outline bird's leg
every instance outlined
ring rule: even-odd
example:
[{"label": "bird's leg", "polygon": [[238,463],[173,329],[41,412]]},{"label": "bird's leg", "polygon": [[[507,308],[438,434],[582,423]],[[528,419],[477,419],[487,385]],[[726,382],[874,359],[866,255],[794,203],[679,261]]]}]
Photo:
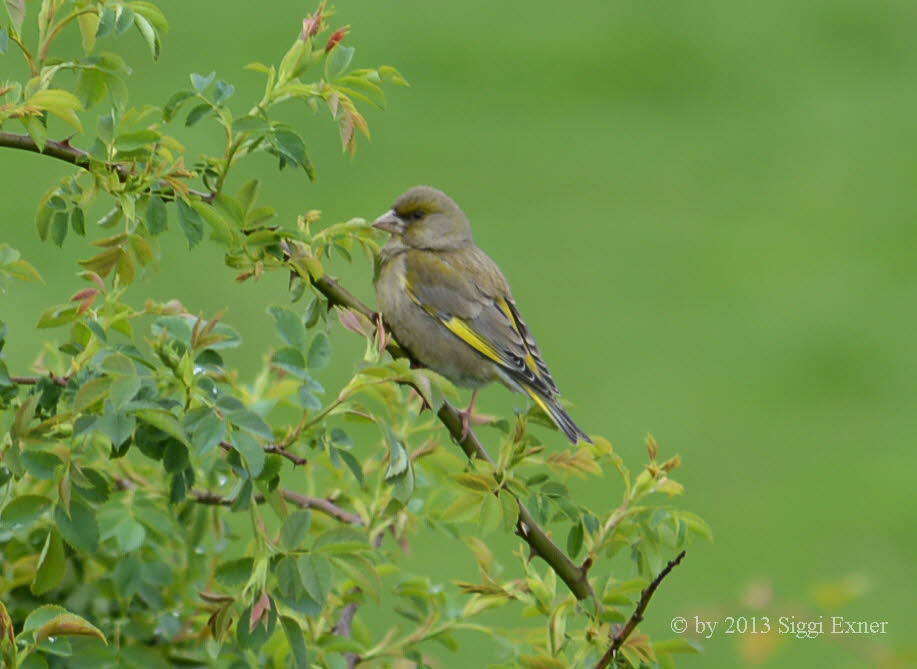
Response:
[{"label": "bird's leg", "polygon": [[458,411],[462,421],[462,440],[464,440],[469,434],[471,430],[471,424],[474,410],[474,406],[478,392],[478,389],[474,389],[469,406],[464,410]]}]

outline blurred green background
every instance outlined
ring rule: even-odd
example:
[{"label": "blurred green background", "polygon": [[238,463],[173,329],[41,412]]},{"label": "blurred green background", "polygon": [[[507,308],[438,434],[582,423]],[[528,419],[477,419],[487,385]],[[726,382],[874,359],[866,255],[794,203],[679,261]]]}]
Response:
[{"label": "blurred green background", "polygon": [[[633,1],[509,2],[338,1],[334,25],[352,24],[357,66],[395,65],[413,86],[391,91],[388,111],[367,113],[374,140],[362,143],[355,161],[343,155],[327,116],[300,118],[320,177],[315,185],[261,157],[235,179],[263,177],[263,196],[287,220],[311,208],[321,209],[328,221],[381,214],[401,191],[419,182],[448,191],[472,218],[478,243],[500,263],[577,420],[588,431],[607,435],[633,469],[645,462],[644,436],[656,434],[664,457],[680,452],[686,464],[675,476],[688,487],[681,504],[705,517],[715,529],[715,544],[697,543],[657,595],[643,627],[656,638],[667,638],[672,616],[832,616],[889,622],[887,634],[863,638],[783,639],[771,654],[751,637],[719,634],[704,643],[706,655],[682,660],[683,667],[737,667],[761,658],[765,667],[879,667],[874,645],[893,647],[913,641],[917,543],[917,308],[917,4],[906,0],[773,0],[767,3]],[[237,85],[240,105],[261,88],[260,74],[241,70],[248,61],[276,62],[314,5],[286,0],[268,3],[160,1],[173,26],[156,65],[137,36],[107,43],[133,64],[132,103],[160,105],[187,82],[187,73],[213,71]],[[5,355],[13,373],[23,373],[39,351],[38,313],[48,304],[64,302],[76,289],[74,258],[87,256],[88,241],[69,238],[62,249],[38,242],[32,215],[40,195],[70,167],[38,156],[0,149],[1,236],[41,270],[45,285],[16,284],[0,301],[0,317],[12,325]],[[255,351],[274,345],[264,304],[286,300],[284,277],[237,285],[215,246],[189,251],[175,230],[164,246],[164,270],[133,288],[134,299],[179,297],[191,310],[212,313],[223,307]],[[435,559],[439,576],[473,574],[468,552],[443,549],[417,544],[407,560],[418,569]],[[496,387],[482,394],[482,410],[505,414],[525,401]],[[585,483],[581,494],[596,509],[617,506],[620,490]],[[476,639],[446,666],[476,666],[494,651]],[[368,268],[336,268],[356,293],[372,299]],[[361,345],[342,333],[336,371],[343,379]],[[22,74],[13,52],[0,58],[0,79]],[[260,361],[237,360],[249,375]],[[844,582],[861,595],[846,603]]]}]

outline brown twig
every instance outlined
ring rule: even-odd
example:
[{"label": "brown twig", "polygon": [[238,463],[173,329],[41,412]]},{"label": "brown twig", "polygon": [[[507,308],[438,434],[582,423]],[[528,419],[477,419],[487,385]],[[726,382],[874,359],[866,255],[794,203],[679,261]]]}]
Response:
[{"label": "brown twig", "polygon": [[[316,510],[344,523],[359,526],[365,525],[364,520],[358,515],[342,508],[327,499],[323,498],[305,496],[289,490],[282,490],[281,494],[285,500],[300,508]],[[198,503],[206,505],[221,506],[229,506],[234,503],[234,499],[225,497],[209,491],[193,490],[189,495]],[[264,495],[259,493],[255,497],[255,502],[262,505],[266,500]]]},{"label": "brown twig", "polygon": [[[10,378],[10,382],[21,385],[35,385],[39,383],[42,377],[33,377],[15,376]],[[49,373],[49,378],[57,385],[61,387],[66,387],[68,384],[68,377],[59,377],[52,373]]]},{"label": "brown twig", "polygon": [[633,613],[624,626],[614,635],[611,645],[596,665],[594,669],[605,669],[615,658],[619,650],[642,620],[646,609],[657,588],[668,575],[682,560],[686,553],[683,549],[674,559],[669,562],[645,589],[641,592],[641,596]]},{"label": "brown twig", "polygon": [[[264,447],[265,452],[279,455],[287,459],[296,466],[303,466],[309,463],[306,458],[297,455],[278,445],[269,445]],[[222,441],[218,444],[223,450],[227,451],[236,450],[230,442]]]},{"label": "brown twig", "polygon": [[[21,134],[5,132],[0,132],[0,147],[12,148],[46,155],[88,170],[90,166],[90,157],[88,153],[71,145],[67,141],[47,140],[42,151],[29,134]],[[106,168],[116,173],[121,182],[127,181],[132,175],[132,167],[127,163],[105,163]],[[216,193],[206,192],[188,189],[190,194],[208,203],[213,201]]]},{"label": "brown twig", "polygon": [[[536,521],[521,500],[516,497],[519,507],[519,517],[517,525],[517,533],[532,549],[535,554],[544,559],[579,600],[595,597],[585,570],[573,562]],[[471,429],[465,433],[460,412],[448,402],[444,402],[437,414],[440,421],[447,429],[455,442],[460,446],[469,459],[478,459],[494,463],[487,450]],[[328,298],[330,305],[352,309],[373,320],[376,314],[335,280],[326,275],[312,281],[316,288]],[[393,357],[409,357],[393,339],[386,348]]]}]

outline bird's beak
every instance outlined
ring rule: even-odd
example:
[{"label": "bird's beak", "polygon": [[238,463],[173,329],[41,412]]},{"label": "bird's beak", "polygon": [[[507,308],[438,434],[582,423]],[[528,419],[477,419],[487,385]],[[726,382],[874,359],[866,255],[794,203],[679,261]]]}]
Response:
[{"label": "bird's beak", "polygon": [[372,226],[378,229],[384,230],[393,234],[400,234],[404,232],[405,224],[396,214],[394,210],[389,210],[374,221]]}]

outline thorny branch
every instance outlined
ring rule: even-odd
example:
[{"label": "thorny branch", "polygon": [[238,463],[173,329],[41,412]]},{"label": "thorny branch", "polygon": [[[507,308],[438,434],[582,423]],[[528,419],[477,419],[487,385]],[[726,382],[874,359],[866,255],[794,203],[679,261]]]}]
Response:
[{"label": "thorny branch", "polygon": [[619,650],[642,620],[646,609],[657,588],[668,575],[685,557],[686,551],[682,550],[674,559],[670,561],[645,589],[641,592],[641,596],[633,613],[624,626],[618,630],[612,639],[611,645],[596,665],[594,669],[605,669],[616,657]]},{"label": "thorny branch", "polygon": [[[358,515],[342,508],[327,499],[323,498],[305,496],[295,492],[284,489],[281,494],[286,501],[303,509],[316,510],[344,523],[363,527],[365,521]],[[217,506],[231,506],[235,500],[207,491],[195,490],[190,493],[195,501],[201,504]],[[256,503],[265,503],[265,497],[260,493],[255,496]]]},{"label": "thorny branch", "polygon": [[[532,548],[533,552],[546,561],[579,600],[595,596],[588,580],[586,570],[574,563],[537,523],[522,501],[517,498],[519,506],[519,516],[516,533]],[[486,448],[470,429],[463,438],[463,424],[459,411],[448,402],[444,402],[437,415],[452,437],[470,459],[478,459],[494,463]],[[326,296],[331,304],[357,311],[371,320],[375,320],[374,312],[328,275],[312,281],[316,288]],[[387,348],[392,357],[407,357],[406,353],[393,341]]]},{"label": "thorny branch", "polygon": [[[46,155],[88,170],[90,166],[90,158],[88,153],[69,144],[69,141],[47,140],[42,151],[30,135],[5,132],[0,132],[0,147],[12,148]],[[116,173],[121,182],[127,181],[132,175],[132,166],[126,163],[105,163],[106,167]],[[189,194],[206,202],[212,202],[216,193],[189,190]]]}]

